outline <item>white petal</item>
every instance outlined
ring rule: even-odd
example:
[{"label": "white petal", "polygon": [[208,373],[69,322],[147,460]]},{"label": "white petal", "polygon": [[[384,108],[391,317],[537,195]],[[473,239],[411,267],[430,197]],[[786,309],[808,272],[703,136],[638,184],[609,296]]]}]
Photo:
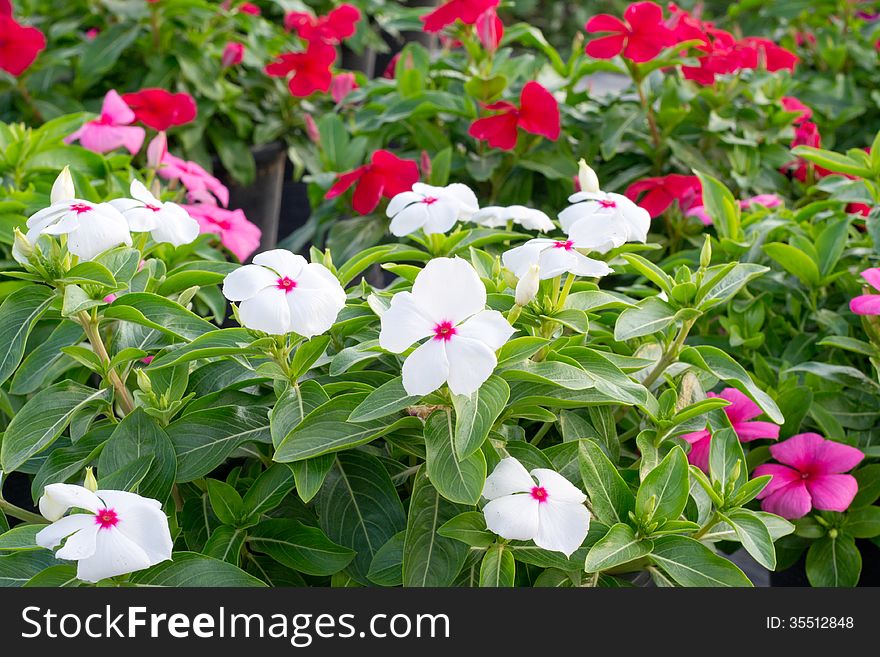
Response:
[{"label": "white petal", "polygon": [[534,539],[536,545],[544,549],[561,552],[569,556],[579,548],[585,539],[589,530],[590,518],[589,510],[582,504],[577,504],[566,502],[555,502],[549,499],[544,503],[540,504],[538,509],[539,521],[539,526],[537,534]]},{"label": "white petal", "polygon": [[290,327],[292,331],[307,338],[324,333],[332,327],[339,313],[345,305],[345,294],[337,281],[336,288],[325,286],[317,288],[298,287],[286,294],[286,301],[290,310]]},{"label": "white petal", "polygon": [[574,251],[561,248],[550,247],[546,249],[541,253],[539,261],[540,273],[540,279],[545,280],[559,276],[572,270],[575,264],[574,255]]},{"label": "white petal", "polygon": [[647,210],[639,206],[625,196],[617,194],[609,194],[618,204],[619,213],[628,229],[627,241],[635,241],[645,243],[651,224],[651,217]]},{"label": "white petal", "polygon": [[404,388],[409,395],[417,395],[422,396],[430,393],[441,387],[449,375],[449,365],[443,340],[437,340],[432,338],[413,351],[405,360],[402,369],[402,380]]},{"label": "white petal", "polygon": [[260,291],[268,287],[276,287],[279,275],[264,267],[252,264],[242,266],[228,274],[224,279],[222,291],[225,297],[231,301],[241,301],[251,298]]},{"label": "white petal", "polygon": [[131,232],[146,232],[152,230],[157,224],[157,220],[156,213],[144,207],[142,203],[133,199],[127,198],[113,199],[108,203],[124,215]]},{"label": "white petal", "polygon": [[290,332],[290,312],[286,297],[285,291],[274,287],[267,287],[239,304],[239,318],[242,325],[253,330],[258,330],[275,335],[283,335]]},{"label": "white petal", "polygon": [[381,326],[379,338],[379,343],[382,348],[393,353],[401,353],[413,344],[428,336],[432,336],[435,323],[421,310],[410,292],[399,292],[392,297],[390,306],[381,316]]},{"label": "white petal", "polygon": [[424,195],[411,191],[406,191],[396,195],[390,200],[386,210],[386,214],[389,218],[393,217],[402,211],[406,207],[411,204],[420,202],[424,199]]},{"label": "white petal", "polygon": [[506,222],[506,208],[499,206],[487,206],[479,210],[470,217],[470,221],[491,228],[504,226]]},{"label": "white petal", "polygon": [[476,271],[471,264],[459,257],[453,258],[436,258],[429,261],[417,276],[412,288],[412,293],[418,306],[436,323],[447,321],[456,325],[466,318],[484,309],[486,304],[486,290]]},{"label": "white petal", "polygon": [[529,208],[522,206],[512,206],[508,209],[516,223],[529,230],[537,230],[543,232],[547,232],[552,231],[555,227],[551,219],[543,212],[536,209]]},{"label": "white petal", "polygon": [[408,235],[423,227],[428,219],[428,205],[420,202],[417,202],[407,206],[395,215],[390,224],[390,230],[393,235],[400,237]]},{"label": "white petal", "polygon": [[461,183],[453,183],[442,188],[442,195],[456,200],[458,204],[458,218],[464,220],[468,219],[479,210],[479,205],[478,200],[474,192],[467,186]]},{"label": "white petal", "polygon": [[79,218],[79,227],[68,234],[68,250],[83,260],[90,260],[107,250],[122,244],[131,245],[132,241],[127,222],[120,212],[107,203],[97,204],[93,210],[82,214]]},{"label": "white petal", "polygon": [[539,483],[548,492],[548,499],[555,501],[569,502],[579,504],[583,504],[586,500],[586,496],[575,486],[567,479],[555,471],[544,468],[539,468],[531,471],[531,475],[535,477]]},{"label": "white petal", "polygon": [[527,494],[520,493],[501,497],[492,500],[484,507],[483,511],[488,529],[501,537],[511,540],[531,540],[537,535],[539,528],[539,502]]},{"label": "white petal", "polygon": [[450,230],[455,224],[458,218],[458,205],[446,199],[441,199],[436,202],[427,206],[427,219],[424,224],[423,229],[426,234],[443,234]]},{"label": "white petal", "polygon": [[135,179],[131,181],[130,190],[130,194],[132,198],[137,200],[146,205],[150,205],[161,206],[161,202],[153,196],[141,182]]},{"label": "white petal", "polygon": [[275,249],[261,253],[253,258],[253,263],[271,268],[282,277],[286,276],[296,280],[302,269],[308,262],[301,256],[284,249]]},{"label": "white petal", "polygon": [[45,487],[44,492],[39,501],[40,512],[52,522],[62,517],[69,508],[80,508],[96,513],[102,506],[101,500],[91,491],[81,486],[61,483],[55,483]]},{"label": "white petal", "polygon": [[521,463],[513,457],[506,457],[497,464],[491,474],[487,478],[482,493],[483,497],[490,500],[520,492],[530,492],[535,486],[535,482]]},{"label": "white petal", "polygon": [[149,567],[152,563],[145,551],[119,531],[114,529],[100,531],[96,543],[96,548],[92,557],[78,561],[77,577],[81,580],[94,583],[107,578],[129,573]]},{"label": "white petal", "polygon": [[55,558],[69,560],[77,560],[89,558],[96,552],[96,542],[98,534],[102,530],[99,524],[95,522],[93,516],[93,522],[89,525],[70,535],[67,539],[63,547],[56,552]]},{"label": "white petal", "polygon": [[502,256],[502,262],[505,267],[513,272],[517,278],[522,278],[528,271],[531,266],[539,264],[541,253],[545,250],[552,247],[554,241],[549,239],[541,238],[530,240],[523,244],[507,251]]},{"label": "white petal", "polygon": [[69,166],[65,166],[54,182],[50,194],[50,203],[54,204],[75,199],[75,190],[73,181],[70,173]]},{"label": "white petal", "polygon": [[69,202],[65,202],[58,204],[54,204],[37,212],[28,218],[26,225],[29,230],[29,234],[33,231],[37,233],[42,233],[43,229],[60,219],[69,209]]},{"label": "white petal", "polygon": [[36,534],[35,541],[37,545],[49,549],[53,549],[62,543],[63,539],[78,531],[97,525],[95,516],[91,514],[73,514],[56,521],[41,530]]},{"label": "white petal", "polygon": [[580,276],[599,277],[609,275],[613,270],[603,261],[597,260],[583,255],[575,250],[569,252],[570,259],[568,272]]},{"label": "white petal", "polygon": [[158,501],[123,491],[98,491],[98,495],[102,498],[108,507],[117,511],[119,521],[115,528],[144,550],[152,565],[171,558],[173,544],[170,534],[168,520]]},{"label": "white petal", "polygon": [[449,364],[448,384],[451,392],[458,395],[472,395],[490,377],[497,364],[497,359],[494,351],[485,342],[456,335],[445,344],[446,354]]},{"label": "white petal", "polygon": [[191,243],[199,236],[199,223],[189,215],[183,208],[176,204],[169,202],[162,205],[162,209],[156,213],[158,219],[157,226],[151,231],[151,235],[157,243],[169,243],[175,246],[179,246]]},{"label": "white petal", "polygon": [[455,329],[457,336],[474,339],[484,343],[494,352],[506,343],[515,330],[501,312],[494,310],[484,310],[469,318]]},{"label": "white petal", "polygon": [[568,235],[577,248],[588,249],[603,253],[620,246],[628,240],[629,230],[624,222],[607,213],[597,212],[585,215],[571,226]]}]

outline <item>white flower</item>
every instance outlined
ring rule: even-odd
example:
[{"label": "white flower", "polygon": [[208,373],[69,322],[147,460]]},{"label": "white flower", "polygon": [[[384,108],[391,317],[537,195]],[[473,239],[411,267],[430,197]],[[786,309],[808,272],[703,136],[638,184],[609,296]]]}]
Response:
[{"label": "white flower", "polygon": [[517,459],[509,457],[500,461],[486,481],[482,494],[489,501],[483,509],[488,529],[502,537],[511,540],[533,540],[539,548],[561,552],[569,556],[580,547],[588,533],[591,515],[584,505],[586,496],[566,479],[553,470],[540,468],[528,472]]},{"label": "white flower", "polygon": [[599,192],[600,188],[597,174],[586,162],[582,157],[579,161],[578,180],[580,191],[585,192]]},{"label": "white flower", "polygon": [[532,266],[539,266],[539,279],[544,280],[558,276],[564,273],[569,273],[579,276],[599,277],[611,273],[612,269],[604,262],[584,256],[578,249],[589,248],[571,239],[559,240],[544,238],[535,238],[502,254],[502,263],[520,279],[526,276]]},{"label": "white flower", "polygon": [[191,243],[199,236],[199,223],[190,216],[184,208],[172,202],[162,202],[154,197],[140,181],[133,180],[130,186],[131,198],[116,199],[109,203],[121,212],[128,222],[129,228],[132,232],[150,232],[153,239],[158,243],[169,243],[175,246]]},{"label": "white flower", "polygon": [[471,217],[471,221],[490,228],[506,226],[509,221],[522,226],[528,230],[536,230],[544,232],[552,231],[555,227],[551,219],[542,211],[518,205],[504,207],[500,206],[488,206],[479,210]]},{"label": "white flower", "polygon": [[399,193],[391,199],[386,211],[387,216],[392,218],[390,229],[393,235],[401,237],[422,229],[427,234],[447,232],[459,220],[469,219],[479,208],[475,193],[464,184],[454,183],[444,187],[438,187],[416,182],[411,191]]},{"label": "white flower", "polygon": [[499,311],[486,309],[487,292],[475,270],[467,261],[457,257],[432,259],[417,276],[410,292],[402,292],[395,294],[387,311],[382,314],[379,343],[382,348],[400,354],[413,344],[430,337],[405,359],[402,371],[404,387],[409,395],[425,395],[439,388],[446,381],[454,394],[469,395],[476,391],[491,375],[497,363],[496,352],[515,331]]},{"label": "white flower", "polygon": [[[131,245],[132,241],[127,222],[120,212],[109,203],[93,203],[76,198],[72,179],[66,166],[53,185],[50,198],[51,204],[48,208],[38,211],[27,220],[27,241],[34,245],[41,235],[67,235],[67,250],[82,260],[91,260],[99,254],[109,249],[122,244]],[[15,249],[14,255],[19,262],[27,262],[23,255]]]},{"label": "white flower", "polygon": [[515,303],[520,306],[527,306],[536,296],[539,288],[540,278],[540,267],[536,264],[532,264],[518,282],[515,291]]},{"label": "white flower", "polygon": [[307,338],[323,333],[330,329],[345,304],[346,295],[337,278],[323,264],[309,263],[301,256],[280,248],[260,253],[253,260],[253,264],[243,266],[233,271],[224,278],[223,293],[228,300],[239,302],[238,315],[242,325],[251,329],[277,335],[293,332]]},{"label": "white flower", "polygon": [[[60,483],[47,485],[39,502],[40,512],[53,523],[36,534],[36,544],[52,550],[66,540],[62,548],[56,552],[56,558],[77,561],[77,577],[84,581],[91,582],[144,569],[158,563],[171,559],[172,543],[167,518],[158,501],[127,492],[108,490],[91,491],[81,486]],[[83,509],[89,513],[76,513],[63,518],[69,508]]]},{"label": "white flower", "polygon": [[625,196],[614,193],[584,191],[573,194],[568,200],[573,204],[563,210],[559,215],[560,224],[567,234],[585,248],[604,253],[627,242],[645,242],[651,221],[650,214]]}]

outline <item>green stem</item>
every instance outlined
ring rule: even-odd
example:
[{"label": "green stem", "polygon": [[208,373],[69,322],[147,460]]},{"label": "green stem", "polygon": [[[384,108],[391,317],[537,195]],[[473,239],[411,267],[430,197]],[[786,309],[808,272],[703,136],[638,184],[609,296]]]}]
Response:
[{"label": "green stem", "polygon": [[0,497],[0,510],[7,515],[28,523],[41,524],[47,524],[47,520],[41,516],[21,508],[11,503]]},{"label": "green stem", "polygon": [[642,383],[647,389],[654,383],[670,364],[672,364],[678,357],[683,347],[689,332],[697,318],[694,318],[683,322],[678,334],[670,347],[664,353],[658,361],[655,367],[648,375]]},{"label": "green stem", "polygon": [[550,422],[545,422],[542,426],[537,432],[531,441],[530,441],[533,446],[538,446],[544,437],[548,432],[554,423]]},{"label": "green stem", "polygon": [[107,379],[117,392],[117,400],[124,413],[128,415],[136,408],[130,392],[115,370],[109,368],[110,358],[99,331],[97,319],[92,317],[85,311],[81,311],[78,315],[78,319],[83,328],[89,342],[93,350],[107,369]]},{"label": "green stem", "polygon": [[706,523],[691,537],[695,540],[699,540],[716,524],[721,520],[720,515],[716,510],[712,515]]},{"label": "green stem", "polygon": [[576,277],[573,273],[568,273],[561,292],[558,298],[556,305],[557,312],[563,310],[566,301]]}]

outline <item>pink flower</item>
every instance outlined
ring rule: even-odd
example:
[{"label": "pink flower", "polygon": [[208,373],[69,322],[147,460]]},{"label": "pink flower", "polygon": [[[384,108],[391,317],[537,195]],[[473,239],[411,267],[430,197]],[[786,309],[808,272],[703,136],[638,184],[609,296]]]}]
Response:
[{"label": "pink flower", "polygon": [[306,113],[304,116],[304,121],[306,133],[309,138],[313,143],[318,144],[320,143],[320,132],[316,122],[310,114]]},{"label": "pink flower", "polygon": [[179,126],[193,121],[197,115],[197,106],[192,96],[184,92],[172,93],[160,88],[147,88],[134,93],[124,94],[123,99],[135,114],[136,118],[147,126],[158,131],[164,131],[173,126]]},{"label": "pink flower", "polygon": [[666,47],[675,44],[674,33],[664,24],[661,7],[652,2],[637,2],[630,5],[625,11],[623,20],[611,15],[605,14],[596,15],[590,19],[585,28],[588,33],[603,33],[607,35],[592,40],[586,45],[585,52],[592,57],[600,59],[611,59],[619,54],[634,62],[646,62],[652,60]]},{"label": "pink flower", "polygon": [[358,87],[354,73],[347,72],[340,73],[333,77],[331,84],[331,95],[334,101],[338,104],[342,102],[352,91]]},{"label": "pink flower", "polygon": [[167,180],[179,180],[188,191],[191,200],[197,199],[203,202],[210,197],[209,192],[215,196],[224,207],[228,205],[229,199],[229,191],[220,181],[195,162],[186,161],[173,155],[166,151],[161,161],[161,165],[157,172],[159,176]]},{"label": "pink flower", "polygon": [[[772,422],[752,421],[762,413],[761,408],[736,388],[726,388],[719,394],[707,393],[707,397],[719,397],[731,402],[724,410],[736,434],[741,442],[749,442],[759,439],[778,440],[780,427]],[[711,440],[711,435],[708,429],[690,433],[681,437],[691,445],[691,449],[688,455],[689,462],[704,471],[708,472],[709,455]]]},{"label": "pink flower", "polygon": [[223,52],[221,61],[224,68],[228,68],[240,64],[243,59],[245,49],[243,44],[236,42],[230,42],[226,44]]},{"label": "pink flower", "polygon": [[145,130],[141,127],[128,125],[135,121],[135,114],[123,100],[115,90],[110,90],[104,98],[100,115],[97,119],[87,122],[76,131],[65,138],[64,142],[69,144],[78,139],[84,148],[100,153],[105,153],[124,146],[133,155],[139,151],[145,138]]},{"label": "pink flower", "polygon": [[155,356],[151,355],[141,358],[141,362],[148,365],[154,360]]},{"label": "pink flower", "polygon": [[774,208],[779,206],[782,204],[782,200],[776,194],[759,194],[739,201],[740,209],[746,209],[754,205],[759,205],[768,208]]},{"label": "pink flower", "polygon": [[[854,313],[861,315],[880,315],[880,295],[876,294],[865,294],[853,298],[850,302],[850,310]],[[873,287],[880,292],[880,268],[870,268],[860,273],[862,277]]]},{"label": "pink flower", "polygon": [[260,8],[254,4],[249,2],[246,2],[241,4],[238,8],[238,12],[251,15],[258,16],[261,14]]},{"label": "pink flower", "polygon": [[690,216],[696,217],[706,226],[713,225],[713,220],[709,215],[704,205],[700,204],[701,205],[696,205],[685,211],[685,216],[692,217]]},{"label": "pink flower", "polygon": [[181,206],[199,223],[201,233],[209,233],[218,235],[222,244],[241,261],[245,261],[259,246],[261,234],[261,230],[248,220],[241,209],[231,211],[209,203],[199,203]]},{"label": "pink flower", "polygon": [[100,34],[100,30],[97,28],[90,28],[85,32],[85,36],[86,40],[91,41],[95,39]]},{"label": "pink flower", "polygon": [[811,119],[813,114],[812,110],[795,97],[786,96],[781,98],[781,105],[786,112],[797,113],[797,116],[791,121],[795,126]]},{"label": "pink flower", "polygon": [[768,39],[757,37],[746,37],[740,42],[746,47],[754,51],[759,62],[763,64],[767,71],[774,72],[781,70],[788,70],[793,72],[797,64],[800,60],[798,56]]},{"label": "pink flower", "polygon": [[162,161],[165,157],[167,152],[167,137],[165,131],[160,131],[151,141],[147,148],[147,167],[154,169],[158,169],[161,165]]},{"label": "pink flower", "polygon": [[397,52],[391,59],[383,72],[382,77],[386,79],[394,79],[396,75],[396,68],[401,56],[401,52]]},{"label": "pink flower", "polygon": [[504,25],[497,15],[496,9],[491,7],[478,17],[475,25],[478,37],[481,43],[486,50],[490,52],[496,51],[499,46],[504,34]]},{"label": "pink flower", "polygon": [[772,479],[758,496],[762,501],[762,510],[793,520],[804,516],[812,509],[841,512],[847,510],[858,490],[858,484],[854,477],[844,473],[855,467],[865,456],[859,449],[826,439],[816,433],[803,433],[770,447],[771,456],[784,465],[770,464],[759,465],[754,472],[754,476],[772,475]]}]

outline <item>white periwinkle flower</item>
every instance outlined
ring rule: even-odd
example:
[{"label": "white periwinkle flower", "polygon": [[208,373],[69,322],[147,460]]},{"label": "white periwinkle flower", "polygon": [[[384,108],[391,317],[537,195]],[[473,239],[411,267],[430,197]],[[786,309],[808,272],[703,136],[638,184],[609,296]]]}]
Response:
[{"label": "white periwinkle flower", "polygon": [[466,261],[457,257],[432,259],[417,276],[410,292],[400,292],[394,295],[389,308],[382,314],[379,343],[382,348],[395,353],[401,353],[418,341],[429,338],[407,357],[402,368],[403,386],[409,395],[424,395],[437,390],[446,381],[454,394],[469,395],[476,391],[491,375],[497,363],[496,352],[515,331],[500,312],[486,309],[487,292],[475,269]]},{"label": "white periwinkle flower", "polygon": [[123,198],[114,200],[109,203],[122,213],[128,222],[131,232],[150,232],[153,239],[158,243],[169,243],[176,247],[190,243],[199,236],[199,223],[190,216],[184,208],[174,202],[161,202],[139,181],[133,180],[130,186],[131,198]]},{"label": "white periwinkle flower", "polygon": [[555,227],[551,219],[543,212],[539,210],[520,205],[510,206],[489,206],[482,208],[471,217],[471,221],[484,226],[492,228],[506,226],[509,221],[519,225],[528,230],[534,230],[545,232],[552,231]]},{"label": "white periwinkle flower", "polygon": [[331,328],[345,304],[346,294],[336,277],[323,264],[309,263],[301,256],[281,248],[258,254],[251,264],[240,267],[226,276],[223,285],[223,294],[228,300],[239,302],[238,316],[242,326],[276,335],[282,335],[293,332],[308,338],[325,332]]},{"label": "white periwinkle flower", "polygon": [[516,277],[522,280],[527,274],[532,266],[538,266],[540,280],[550,279],[565,273],[569,273],[579,276],[600,277],[611,273],[612,269],[604,262],[590,258],[578,252],[586,246],[571,239],[559,240],[544,238],[535,238],[502,254],[502,264],[513,272]]},{"label": "white periwinkle flower", "polygon": [[650,225],[650,214],[625,196],[615,193],[582,191],[571,195],[568,200],[572,204],[559,213],[559,219],[563,229],[573,239],[579,242],[583,247],[603,253],[620,246],[626,242],[645,242]]},{"label": "white periwinkle flower", "polygon": [[[76,198],[73,181],[67,166],[53,184],[50,198],[51,204],[48,208],[38,211],[27,220],[27,242],[35,244],[41,235],[67,235],[67,247],[69,252],[83,260],[91,260],[99,254],[109,249],[122,244],[131,245],[132,241],[127,222],[120,212],[109,203],[93,203]],[[25,262],[23,254],[13,251],[18,262]]]},{"label": "white periwinkle flower", "polygon": [[[111,490],[98,490],[94,492],[81,486],[60,483],[47,485],[39,502],[40,512],[53,523],[36,534],[36,544],[52,550],[63,542],[63,547],[56,552],[56,558],[77,561],[77,577],[83,581],[92,582],[144,569],[161,562],[171,559],[172,543],[167,518],[158,501],[127,492]],[[87,513],[80,512],[64,517],[69,508],[82,509]]]},{"label": "white periwinkle flower", "polygon": [[451,229],[457,221],[469,219],[479,208],[477,199],[473,191],[464,184],[455,183],[442,187],[433,186],[422,183],[415,183],[410,191],[400,193],[392,198],[385,213],[392,219],[390,229],[393,235],[401,237],[421,229],[427,234],[444,233]]},{"label": "white periwinkle flower", "polygon": [[533,540],[538,547],[548,550],[561,552],[569,556],[579,548],[587,536],[591,516],[584,504],[586,496],[565,478],[553,470],[540,468],[528,472],[517,459],[509,457],[500,461],[486,481],[482,494],[488,501],[483,510],[488,529],[502,537],[511,540]]}]

